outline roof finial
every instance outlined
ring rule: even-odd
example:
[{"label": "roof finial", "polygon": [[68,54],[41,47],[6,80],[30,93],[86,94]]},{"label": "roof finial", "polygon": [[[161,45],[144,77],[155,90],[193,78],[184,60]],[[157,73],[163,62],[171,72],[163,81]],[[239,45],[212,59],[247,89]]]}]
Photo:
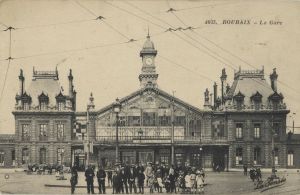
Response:
[{"label": "roof finial", "polygon": [[149,28],[149,24],[148,26],[148,31],[147,38],[150,38]]}]

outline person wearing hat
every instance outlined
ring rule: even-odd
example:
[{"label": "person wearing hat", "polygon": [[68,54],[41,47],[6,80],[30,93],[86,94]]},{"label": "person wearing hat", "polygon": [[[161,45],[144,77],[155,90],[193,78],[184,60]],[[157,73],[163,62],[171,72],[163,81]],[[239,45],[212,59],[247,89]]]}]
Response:
[{"label": "person wearing hat", "polygon": [[128,176],[125,171],[125,168],[123,167],[121,167],[120,175],[121,179],[121,185],[120,183],[121,187],[121,190],[123,194],[124,192],[124,186],[125,188],[126,194],[128,194],[128,183],[127,185],[128,181]]},{"label": "person wearing hat", "polygon": [[137,175],[138,181],[139,194],[140,193],[142,193],[143,195],[144,191],[144,186],[145,176],[143,172],[141,171],[143,170],[139,170],[138,177]]},{"label": "person wearing hat", "polygon": [[71,194],[74,194],[76,185],[77,185],[78,181],[78,175],[77,170],[75,166],[73,166],[71,170],[71,176],[70,180],[71,188]]},{"label": "person wearing hat", "polygon": [[96,175],[97,175],[98,184],[99,194],[103,194],[101,193],[105,194],[105,183],[106,173],[102,166],[99,166],[99,170],[98,170]]},{"label": "person wearing hat", "polygon": [[137,193],[136,182],[135,180],[137,176],[137,172],[135,171],[137,171],[134,165],[131,165],[131,166],[128,173],[128,177],[129,191],[131,195],[132,193],[132,187],[134,191],[134,193]]},{"label": "person wearing hat", "polygon": [[93,170],[91,165],[88,165],[88,167],[85,172],[85,174],[87,185],[87,193],[90,194],[90,193],[94,194],[94,186],[93,184],[95,175],[94,170]]}]

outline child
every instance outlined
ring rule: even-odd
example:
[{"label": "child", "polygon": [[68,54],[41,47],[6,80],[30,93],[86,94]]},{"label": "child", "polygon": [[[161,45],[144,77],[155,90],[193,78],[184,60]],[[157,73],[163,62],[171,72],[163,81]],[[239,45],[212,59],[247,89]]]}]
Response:
[{"label": "child", "polygon": [[201,193],[204,193],[204,172],[200,171],[197,171],[197,175],[196,179],[197,183],[197,190],[200,190],[197,192]]},{"label": "child", "polygon": [[192,188],[191,183],[191,176],[190,171],[185,177],[185,182],[186,192],[189,193],[191,192],[191,186]]}]

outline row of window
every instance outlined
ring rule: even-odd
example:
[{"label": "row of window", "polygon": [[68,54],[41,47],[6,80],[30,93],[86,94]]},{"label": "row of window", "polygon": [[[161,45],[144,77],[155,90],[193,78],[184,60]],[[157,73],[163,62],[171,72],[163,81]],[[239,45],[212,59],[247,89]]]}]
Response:
[{"label": "row of window", "polygon": [[[261,124],[259,123],[257,123],[253,125],[253,136],[256,140],[257,139],[261,138],[262,134],[261,129]],[[243,137],[243,123],[236,123],[236,130],[235,135],[236,139],[242,139]],[[273,123],[273,128],[272,126],[273,132],[273,133],[279,135],[280,133],[280,124],[278,123]]]},{"label": "row of window", "polygon": [[[39,163],[42,164],[46,164],[47,162],[47,152],[46,148],[40,148],[39,153]],[[26,164],[30,163],[30,152],[28,148],[23,148],[22,151],[22,164]],[[57,151],[57,162],[58,164],[62,164],[64,160],[64,148],[58,148]],[[1,155],[0,157],[1,159]]]},{"label": "row of window", "polygon": [[[143,113],[142,118],[142,120],[140,116],[120,116],[119,119],[119,125],[122,126],[155,126],[157,125],[162,126],[170,126],[172,125],[172,121],[171,116],[165,116],[167,115],[161,116],[157,116],[157,113],[153,112],[147,112]],[[184,116],[174,116],[174,125],[177,126],[185,126],[187,122],[186,121],[186,117]],[[200,128],[201,124],[200,120],[194,121],[196,120],[190,120],[189,123],[190,128]]]},{"label": "row of window", "polygon": [[[261,150],[259,147],[255,147],[253,153],[253,163],[254,165],[258,165],[262,164],[262,161]],[[236,151],[235,160],[235,164],[238,165],[242,165],[244,164],[243,159],[243,148],[237,148]],[[288,166],[293,166],[294,164],[294,160],[293,155],[294,155],[293,151],[289,151],[288,153],[287,160]],[[278,148],[275,148],[274,151],[274,157],[275,165],[279,165],[279,152]]]},{"label": "row of window", "polygon": [[[60,112],[61,111],[65,109],[65,102],[57,102],[57,108]],[[42,110],[47,110],[48,108],[48,103],[46,102],[40,102],[39,109]],[[29,102],[23,102],[23,110],[30,110],[30,106]]]},{"label": "row of window", "polygon": [[[48,136],[48,124],[39,124],[39,136],[40,140],[44,141],[47,140]],[[29,140],[30,138],[30,125],[28,124],[22,124],[21,129],[22,127],[22,139],[25,140]],[[60,123],[58,124],[56,124],[57,135],[57,139],[61,140],[64,139],[64,134],[65,128],[64,124]]]}]

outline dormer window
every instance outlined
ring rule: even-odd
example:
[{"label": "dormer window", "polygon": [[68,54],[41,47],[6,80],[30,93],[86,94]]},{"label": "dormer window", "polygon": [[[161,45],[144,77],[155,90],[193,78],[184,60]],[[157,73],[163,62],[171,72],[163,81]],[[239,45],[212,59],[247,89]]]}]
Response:
[{"label": "dormer window", "polygon": [[59,111],[61,111],[65,109],[65,105],[66,97],[60,92],[56,97],[57,107]]},{"label": "dormer window", "polygon": [[239,90],[238,94],[237,94],[233,97],[237,107],[237,110],[241,110],[243,107],[244,101],[244,97],[245,97]]},{"label": "dormer window", "polygon": [[255,94],[250,97],[250,98],[254,105],[254,109],[257,110],[259,110],[261,106],[262,99],[262,95],[257,91]]},{"label": "dormer window", "polygon": [[42,92],[42,93],[38,98],[39,100],[40,110],[46,110],[49,102],[49,97],[48,96],[44,94],[44,92]]},{"label": "dormer window", "polygon": [[272,95],[268,96],[270,97],[268,98],[272,105],[272,109],[277,110],[279,105],[282,101],[283,99],[283,95],[281,93],[279,94],[275,91]]},{"label": "dormer window", "polygon": [[23,110],[29,110],[30,108],[31,101],[31,97],[25,92],[21,97],[22,105]]}]

